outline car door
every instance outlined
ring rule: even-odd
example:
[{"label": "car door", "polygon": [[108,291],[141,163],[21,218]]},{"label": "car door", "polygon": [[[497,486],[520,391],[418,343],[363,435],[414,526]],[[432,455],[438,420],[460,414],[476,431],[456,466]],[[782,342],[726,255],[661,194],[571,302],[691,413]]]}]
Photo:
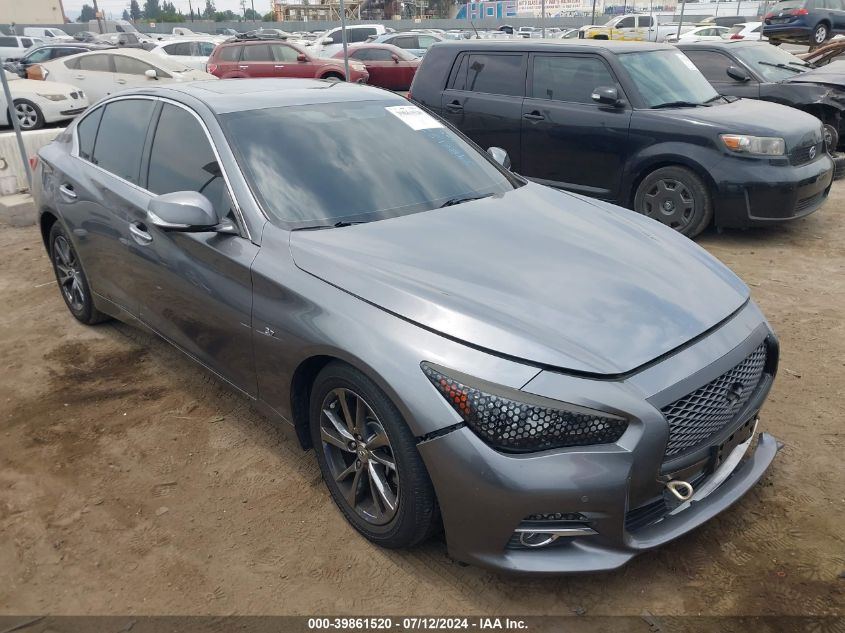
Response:
[{"label": "car door", "polygon": [[287,44],[279,43],[277,44],[271,44],[270,48],[274,63],[273,67],[275,75],[279,76],[301,78],[313,78],[315,75],[315,70],[312,64],[307,61],[299,61],[298,58],[300,51]]},{"label": "car door", "polygon": [[217,67],[216,74],[221,77],[227,77],[233,74],[238,74],[242,72],[239,68],[243,46],[222,46],[215,58],[214,62]]},{"label": "car door", "polygon": [[253,43],[244,46],[239,67],[239,69],[254,78],[265,77],[284,76],[284,64],[280,64],[276,62],[272,54],[270,45],[265,43],[257,44]]},{"label": "car door", "polygon": [[72,160],[68,161],[66,171],[60,175],[57,199],[58,211],[76,244],[78,254],[85,268],[92,290],[134,316],[138,316],[138,305],[133,295],[133,266],[126,254],[131,241],[129,225],[134,217],[134,209],[145,204],[146,197],[139,185],[141,160],[145,140],[155,105],[152,99],[133,98],[112,101],[87,113],[76,128],[77,138]]},{"label": "car door", "polygon": [[386,49],[372,48],[357,48],[350,57],[362,62],[366,67],[369,74],[368,84],[389,89],[395,89],[395,86],[401,83],[401,78],[395,76],[394,72],[397,65],[393,60],[390,51]]},{"label": "car door", "polygon": [[[145,152],[147,157],[142,168],[145,189],[143,203],[133,208],[128,228],[132,234],[127,261],[130,267],[133,293],[138,302],[141,321],[246,393],[256,395],[256,382],[253,362],[251,321],[252,295],[250,268],[259,248],[241,234],[232,199],[216,153],[198,116],[186,107],[170,103],[162,103],[150,131]],[[210,200],[220,220],[229,219],[238,230],[237,234],[208,231],[194,233],[161,230],[150,222],[146,207],[154,196],[178,191],[198,191]]]},{"label": "car door", "polygon": [[597,87],[615,87],[622,91],[610,68],[600,56],[587,54],[532,54],[527,93],[522,109],[521,174],[536,180],[593,196],[613,200],[617,199],[624,165],[631,111],[627,105],[620,107],[601,105],[593,101],[591,96]]},{"label": "car door", "polygon": [[[760,84],[756,77],[740,62],[720,51],[704,49],[685,49],[684,53],[693,63],[711,84],[719,94],[751,98],[760,98]],[[727,73],[727,69],[731,66],[735,66],[745,71],[749,75],[749,80],[744,82],[731,78]]]},{"label": "car door", "polygon": [[628,16],[621,19],[616,26],[611,35],[611,39],[623,39],[621,40],[637,39],[636,34],[637,30],[636,21],[636,16]]},{"label": "car door", "polygon": [[520,171],[520,143],[522,108],[528,54],[518,52],[496,53],[480,52],[465,52],[457,59],[447,87],[441,98],[441,115],[485,150],[493,145],[504,149],[510,154],[514,171]]},{"label": "car door", "polygon": [[[172,75],[161,68],[145,61],[131,56],[117,53],[113,55],[115,71],[113,78],[115,91],[131,88],[137,88],[155,86],[161,81],[167,81],[172,79]],[[146,73],[151,70],[156,71],[156,78],[147,77]]]},{"label": "car door", "polygon": [[84,90],[92,103],[114,92],[116,88],[114,81],[114,69],[113,56],[103,53],[95,53],[67,60],[64,64],[70,71],[70,78],[67,82]]}]

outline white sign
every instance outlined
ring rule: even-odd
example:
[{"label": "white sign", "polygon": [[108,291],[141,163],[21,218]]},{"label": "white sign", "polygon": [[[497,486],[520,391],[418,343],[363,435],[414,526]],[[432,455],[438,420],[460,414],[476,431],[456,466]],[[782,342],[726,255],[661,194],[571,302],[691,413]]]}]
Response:
[{"label": "white sign", "polygon": [[414,130],[421,130],[445,127],[439,121],[416,106],[391,106],[384,108],[390,113],[398,118]]}]

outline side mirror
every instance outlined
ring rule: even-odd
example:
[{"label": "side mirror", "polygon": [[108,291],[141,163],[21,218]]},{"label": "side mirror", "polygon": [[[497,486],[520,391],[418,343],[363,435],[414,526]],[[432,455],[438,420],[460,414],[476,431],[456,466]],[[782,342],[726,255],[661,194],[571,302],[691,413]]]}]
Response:
[{"label": "side mirror", "polygon": [[194,191],[181,191],[157,196],[148,203],[148,215],[152,224],[164,230],[188,232],[196,231],[196,232],[213,230],[219,222],[211,203],[204,195]]},{"label": "side mirror", "polygon": [[617,88],[608,86],[601,86],[595,88],[591,95],[592,100],[600,104],[614,106],[620,105],[620,101]]},{"label": "side mirror", "polygon": [[297,60],[299,62],[307,62],[308,60],[307,56],[305,54],[301,53],[299,55],[298,53]]},{"label": "side mirror", "polygon": [[394,62],[398,64],[400,60],[397,54],[391,54],[391,57]]},{"label": "side mirror", "polygon": [[732,65],[727,68],[726,72],[728,76],[736,81],[741,82],[747,82],[751,79],[747,72],[743,69]]},{"label": "side mirror", "polygon": [[511,170],[511,161],[507,152],[507,151],[500,147],[494,147],[496,146],[488,148],[487,153],[498,163],[507,170]]},{"label": "side mirror", "polygon": [[153,69],[149,69],[144,72],[145,76],[149,79],[157,79],[157,72]]}]

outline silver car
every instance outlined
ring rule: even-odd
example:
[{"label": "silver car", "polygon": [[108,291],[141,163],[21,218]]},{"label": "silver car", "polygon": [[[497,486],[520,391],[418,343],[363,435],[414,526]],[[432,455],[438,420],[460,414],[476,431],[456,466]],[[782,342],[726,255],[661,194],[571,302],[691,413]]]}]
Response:
[{"label": "silver car", "polygon": [[778,450],[774,437],[754,430],[777,368],[778,342],[742,281],[697,245],[657,222],[617,207],[529,182],[507,170],[508,157],[497,147],[484,152],[440,121],[395,95],[369,87],[326,81],[285,79],[174,84],[116,95],[97,104],[40,152],[34,189],[43,236],[65,303],[75,318],[90,325],[113,317],[148,327],[239,391],[316,453],[328,489],[348,523],[373,542],[389,548],[413,546],[443,527],[449,551],[455,559],[504,570],[553,573],[609,570],[704,523],[743,496],[765,472]]}]

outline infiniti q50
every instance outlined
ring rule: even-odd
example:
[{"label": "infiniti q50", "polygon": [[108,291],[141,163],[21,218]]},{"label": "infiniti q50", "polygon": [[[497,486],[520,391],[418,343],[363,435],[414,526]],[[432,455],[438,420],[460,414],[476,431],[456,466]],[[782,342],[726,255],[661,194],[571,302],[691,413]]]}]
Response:
[{"label": "infiniti q50", "polygon": [[348,523],[370,541],[389,548],[414,546],[442,527],[450,554],[459,560],[504,570],[556,573],[610,569],[697,527],[741,498],[760,479],[778,451],[773,436],[756,432],[758,413],[775,377],[778,341],[739,278],[694,243],[654,220],[608,204],[531,183],[510,172],[504,150],[482,151],[460,134],[398,96],[369,87],[322,80],[210,81],[133,91],[103,99],[39,153],[35,191],[43,237],[64,300],[73,317],[89,325],[114,317],[150,329],[238,390],[315,453],[328,489]]}]

